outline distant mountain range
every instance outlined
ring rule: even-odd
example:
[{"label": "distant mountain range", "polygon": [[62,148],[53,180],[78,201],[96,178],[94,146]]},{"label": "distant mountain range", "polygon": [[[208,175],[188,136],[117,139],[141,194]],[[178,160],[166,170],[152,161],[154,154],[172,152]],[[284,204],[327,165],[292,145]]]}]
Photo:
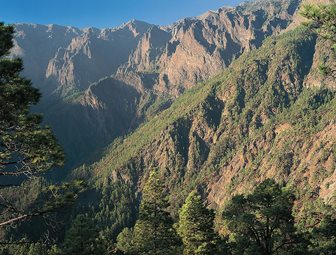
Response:
[{"label": "distant mountain range", "polygon": [[141,124],[169,106],[174,100],[186,90],[214,75],[218,74],[243,53],[261,46],[266,37],[282,32],[290,24],[299,5],[299,0],[281,0],[271,1],[263,0],[258,2],[244,3],[235,8],[222,8],[215,12],[211,11],[198,17],[184,19],[166,27],[162,27],[134,20],[112,29],[99,29],[93,28],[81,29],[54,25],[16,24],[16,35],[13,55],[23,58],[25,67],[24,74],[33,80],[34,85],[43,92],[43,100],[36,110],[44,113],[46,122],[53,127],[58,138],[68,154],[68,167],[91,161],[109,144],[117,137],[127,134]]},{"label": "distant mountain range", "polygon": [[[60,180],[78,178],[84,179],[91,189],[81,196],[73,214],[90,211],[102,231],[114,238],[125,226],[132,227],[135,221],[144,186],[152,169],[156,169],[164,177],[164,186],[169,195],[169,212],[175,218],[183,202],[191,190],[197,189],[206,199],[209,206],[216,209],[219,216],[226,202],[235,194],[248,193],[268,177],[295,191],[295,218],[300,217],[306,209],[324,203],[336,206],[336,80],[320,71],[321,63],[334,69],[336,64],[330,42],[321,38],[306,26],[301,26],[303,19],[298,13],[301,2],[297,0],[261,0],[242,4],[234,8],[224,8],[193,18],[184,19],[166,27],[161,27],[134,20],[113,29],[81,29],[53,25],[15,24],[16,34],[13,56],[23,57],[25,73],[43,93],[43,100],[34,110],[44,113],[46,123],[51,125],[67,154],[68,162],[62,173],[54,171]],[[321,3],[329,0],[308,0],[303,2]]]}]

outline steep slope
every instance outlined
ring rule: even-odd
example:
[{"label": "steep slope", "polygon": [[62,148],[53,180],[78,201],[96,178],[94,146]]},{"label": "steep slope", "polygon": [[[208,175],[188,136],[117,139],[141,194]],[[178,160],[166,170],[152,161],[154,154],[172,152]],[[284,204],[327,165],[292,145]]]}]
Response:
[{"label": "steep slope", "polygon": [[[198,82],[218,73],[244,52],[259,47],[267,36],[278,33],[289,25],[300,0],[280,0],[268,1],[262,0],[255,3],[247,3],[234,8],[222,8],[216,12],[210,12],[196,18],[184,19],[168,27],[161,27],[134,20],[113,29],[78,29],[70,27],[31,25],[17,25],[16,48],[13,55],[22,56],[27,68],[25,74],[40,88],[44,96],[42,102],[36,109],[45,115],[45,122],[53,127],[68,156],[67,168],[91,161],[102,149],[117,137],[127,134],[144,121],[169,106],[172,101],[184,91],[192,87]],[[127,106],[127,110],[121,109],[120,104]],[[35,45],[42,45],[40,50]]]},{"label": "steep slope", "polygon": [[138,21],[131,21],[115,29],[105,29],[101,30],[93,28],[85,29],[81,35],[73,39],[67,48],[59,48],[54,58],[50,60],[46,73],[46,78],[55,82],[62,94],[67,94],[73,90],[77,90],[82,91],[86,89],[93,83],[104,77],[114,74],[119,66],[127,61],[128,57],[136,47],[140,37],[153,25]]},{"label": "steep slope", "polygon": [[[158,74],[155,91],[179,94],[177,91],[186,89],[220,71],[243,52],[260,46],[265,37],[278,32],[287,27],[292,20],[293,15],[299,4],[300,0],[276,0],[272,1],[260,0],[254,3],[244,3],[235,8],[222,8],[215,12],[208,12],[199,17],[183,19],[168,27],[161,27],[134,20],[112,29],[99,29],[93,28],[81,29],[51,25],[45,26],[41,25],[19,24],[15,26],[17,31],[15,55],[23,57],[28,67],[33,63],[34,69],[27,68],[26,72],[36,83],[43,82],[39,86],[53,86],[53,90],[48,92],[58,91],[63,96],[75,91],[84,91],[91,84],[107,76],[132,72],[149,73]],[[35,45],[42,45],[42,49],[37,49]],[[38,72],[38,79],[34,76]]]},{"label": "steep slope", "polygon": [[[91,161],[95,159],[108,143],[118,136],[125,134],[129,128],[134,128],[137,114],[137,106],[141,98],[140,94],[132,87],[127,85],[120,81],[111,78],[107,78],[99,82],[91,85],[85,93],[71,99],[67,104],[62,101],[54,102],[48,106],[48,111],[45,115],[45,123],[51,123],[60,142],[66,149],[67,155],[67,162],[69,163],[81,161]],[[46,103],[39,106],[44,108]]]},{"label": "steep slope", "polygon": [[55,25],[49,25],[47,26],[35,24],[16,24],[15,27],[16,31],[15,40],[14,39],[15,46],[12,51],[13,55],[23,58],[24,62],[24,74],[34,81],[34,85],[44,92],[48,90],[48,94],[56,88],[49,87],[49,84],[46,82],[45,75],[50,59],[52,59],[59,48],[67,47],[72,40],[74,38],[82,33],[79,29],[72,27],[67,27]]},{"label": "steep slope", "polygon": [[230,64],[232,60],[236,58],[245,51],[259,47],[267,36],[285,29],[292,20],[292,16],[297,8],[300,1],[290,0],[292,1],[259,1],[255,3],[244,3],[235,8],[222,8],[215,12],[210,11],[197,18],[188,18],[180,21],[169,27],[154,27],[142,37],[137,48],[130,58],[126,67],[118,71],[122,73],[135,72],[145,72],[154,73],[158,75],[154,90],[160,93],[166,93],[177,96],[186,89],[192,87],[198,82],[206,79],[218,73]]},{"label": "steep slope", "polygon": [[[219,209],[233,194],[249,190],[264,179],[270,177],[294,187],[300,200],[307,201],[311,196],[320,197],[329,203],[335,203],[336,104],[335,81],[331,83],[323,83],[322,77],[315,76],[321,83],[306,78],[316,72],[314,62],[321,53],[319,49],[327,42],[316,42],[316,37],[305,28],[302,27],[288,33],[268,39],[260,49],[245,54],[232,64],[224,73],[204,84],[200,84],[179,97],[169,108],[139,128],[132,134],[123,140],[116,142],[99,162],[88,168],[78,169],[77,174],[87,176],[87,172],[91,170],[91,177],[96,181],[97,191],[101,196],[97,217],[116,230],[120,224],[130,224],[132,211],[136,211],[137,201],[140,197],[141,188],[151,169],[156,168],[166,177],[166,185],[170,193],[171,211],[175,213],[189,191],[196,186],[202,188],[212,206]],[[123,214],[121,208],[129,207],[127,214]]]}]

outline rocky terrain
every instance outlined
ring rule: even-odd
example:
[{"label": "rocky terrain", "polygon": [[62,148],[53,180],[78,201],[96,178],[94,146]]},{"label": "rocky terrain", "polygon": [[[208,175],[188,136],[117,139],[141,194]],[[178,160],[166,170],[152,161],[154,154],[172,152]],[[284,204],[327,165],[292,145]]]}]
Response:
[{"label": "rocky terrain", "polygon": [[[139,205],[143,200],[143,189],[153,168],[162,177],[164,193],[169,194],[164,213],[168,213],[175,219],[187,195],[193,190],[199,191],[207,206],[216,209],[216,230],[226,232],[220,221],[223,207],[235,194],[248,194],[268,177],[284,186],[283,191],[293,192],[294,208],[290,214],[296,223],[309,211],[319,217],[319,209],[336,206],[336,81],[320,67],[327,66],[335,70],[335,57],[331,42],[320,37],[309,26],[301,26],[303,19],[298,13],[299,0],[261,0],[240,5],[235,8],[226,7],[194,18],[187,18],[166,27],[157,26],[134,20],[113,29],[79,29],[70,27],[18,24],[13,55],[23,57],[26,74],[43,93],[43,101],[33,110],[43,112],[46,124],[51,125],[67,154],[67,164],[64,172],[53,171],[56,181],[84,180],[85,190],[80,195],[73,210],[68,212],[69,218],[86,212],[100,230],[99,235],[113,241],[124,227],[133,227],[139,211]],[[309,0],[305,2],[328,2]],[[23,227],[33,231],[29,225]],[[38,183],[33,187],[43,187]]]},{"label": "rocky terrain", "polygon": [[59,140],[66,150],[70,165],[76,165],[86,160],[90,161],[107,145],[117,137],[128,133],[144,121],[166,108],[182,93],[196,84],[220,72],[243,53],[259,47],[267,36],[279,33],[289,25],[299,4],[297,0],[284,1],[286,0],[267,1],[263,0],[255,3],[247,3],[234,8],[222,8],[215,12],[209,12],[194,18],[187,18],[166,27],[157,26],[134,20],[112,29],[99,29],[93,28],[81,29],[53,25],[15,24],[17,31],[13,55],[22,57],[25,64],[25,75],[33,80],[34,84],[41,89],[44,96],[42,102],[36,110],[44,113],[46,122],[53,127]]},{"label": "rocky terrain", "polygon": [[[123,140],[116,141],[101,160],[89,167],[77,169],[77,176],[91,176],[102,199],[97,210],[105,220],[117,210],[126,206],[136,211],[138,201],[141,197],[141,191],[151,169],[157,169],[165,178],[167,191],[170,195],[171,213],[175,215],[189,192],[195,188],[203,190],[210,205],[214,208],[220,210],[232,195],[250,191],[259,183],[267,178],[271,178],[296,190],[298,209],[303,209],[302,204],[309,205],[310,201],[320,199],[328,204],[335,205],[336,128],[336,102],[335,81],[318,73],[317,66],[321,56],[332,56],[326,40],[318,39],[308,28],[300,27],[289,32],[267,39],[261,48],[243,55],[221,74],[212,79],[189,90],[181,96],[166,110],[149,121]],[[118,221],[131,222],[133,217],[123,213],[123,218],[119,216]],[[124,194],[122,197],[115,195],[115,190]],[[109,224],[117,222],[111,216]]]}]

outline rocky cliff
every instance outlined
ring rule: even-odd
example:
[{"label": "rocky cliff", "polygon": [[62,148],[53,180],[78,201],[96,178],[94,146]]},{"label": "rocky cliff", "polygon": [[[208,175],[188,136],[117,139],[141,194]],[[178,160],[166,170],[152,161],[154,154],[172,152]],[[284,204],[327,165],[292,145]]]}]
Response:
[{"label": "rocky cliff", "polygon": [[[114,144],[101,160],[84,171],[78,170],[78,174],[91,174],[98,190],[104,199],[97,209],[105,215],[106,208],[119,208],[127,205],[135,210],[144,183],[151,169],[158,169],[165,178],[167,189],[170,195],[171,211],[174,215],[190,190],[197,188],[203,191],[212,207],[220,209],[232,195],[243,192],[249,192],[254,186],[267,178],[272,178],[295,189],[299,205],[312,199],[320,198],[327,203],[335,205],[336,128],[336,99],[335,82],[317,73],[316,67],[322,48],[326,55],[331,55],[327,42],[319,39],[306,28],[301,27],[289,32],[267,39],[262,47],[242,56],[220,75],[187,91],[181,96],[166,110],[136,130],[133,134]],[[117,188],[128,192],[122,199],[117,197],[109,198],[110,191]],[[125,215],[126,221],[132,219]],[[110,217],[111,224],[115,221]]]},{"label": "rocky cliff", "polygon": [[[36,110],[44,113],[46,122],[53,127],[61,143],[65,148],[72,166],[87,160],[119,136],[126,134],[144,121],[169,106],[171,102],[185,91],[200,82],[220,72],[243,53],[259,47],[267,36],[278,33],[289,25],[299,4],[299,0],[282,0],[268,1],[262,0],[254,3],[246,3],[234,8],[222,8],[215,12],[209,12],[198,17],[184,19],[166,27],[161,27],[134,20],[112,29],[98,29],[94,28],[82,29],[52,25],[47,26],[26,24],[17,24],[14,54],[23,58],[25,65],[25,75],[33,80],[34,84],[40,88],[44,96],[42,102]],[[127,110],[121,108],[124,104]]]},{"label": "rocky cliff", "polygon": [[222,8],[215,12],[211,11],[196,18],[181,20],[169,27],[158,28],[154,27],[144,35],[125,67],[120,68],[119,72],[123,73],[134,72],[140,72],[157,73],[157,78],[153,89],[159,93],[167,93],[178,97],[184,90],[193,86],[199,82],[217,74],[230,64],[232,60],[238,57],[244,52],[259,47],[267,36],[277,33],[286,28],[292,20],[292,16],[299,5],[299,1],[260,1],[256,3],[246,3],[234,8]]}]

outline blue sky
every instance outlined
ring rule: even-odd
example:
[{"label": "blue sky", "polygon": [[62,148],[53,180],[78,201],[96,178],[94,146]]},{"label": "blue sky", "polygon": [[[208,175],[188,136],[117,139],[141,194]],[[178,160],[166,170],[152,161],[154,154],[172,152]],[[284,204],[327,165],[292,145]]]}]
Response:
[{"label": "blue sky", "polygon": [[136,19],[159,25],[166,25],[184,17],[198,16],[208,10],[213,10],[223,6],[234,6],[243,0],[1,0],[0,19],[6,23],[28,22],[29,23],[70,25],[83,28],[84,27],[94,26],[100,28],[117,26],[131,19]]}]

